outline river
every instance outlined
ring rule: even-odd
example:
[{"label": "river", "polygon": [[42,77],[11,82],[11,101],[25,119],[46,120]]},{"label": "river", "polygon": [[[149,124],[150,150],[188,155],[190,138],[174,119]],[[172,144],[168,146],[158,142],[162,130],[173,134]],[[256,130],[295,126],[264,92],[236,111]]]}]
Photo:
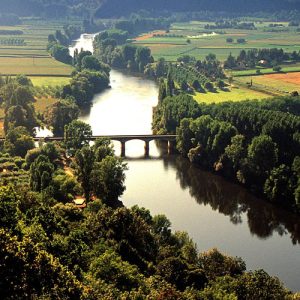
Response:
[{"label": "river", "polygon": [[[293,214],[273,206],[251,195],[244,189],[237,185],[229,183],[222,178],[203,171],[192,165],[186,160],[177,155],[167,155],[165,150],[158,147],[153,141],[150,145],[150,158],[143,158],[144,144],[140,141],[126,142],[126,159],[129,169],[126,174],[126,190],[122,198],[123,203],[128,207],[135,205],[143,206],[150,210],[152,214],[165,214],[172,223],[172,229],[187,231],[197,244],[200,251],[205,251],[214,247],[230,255],[242,257],[246,262],[248,270],[264,269],[271,275],[279,277],[287,287],[295,291],[300,291],[300,218]],[[90,124],[95,135],[128,134],[151,134],[152,109],[157,103],[158,88],[154,82],[145,78],[133,76],[132,74],[111,70],[111,88],[93,98],[93,106],[81,116],[82,120]],[[91,50],[92,39],[85,35],[74,46]],[[116,154],[120,154],[120,145],[115,143]]]}]

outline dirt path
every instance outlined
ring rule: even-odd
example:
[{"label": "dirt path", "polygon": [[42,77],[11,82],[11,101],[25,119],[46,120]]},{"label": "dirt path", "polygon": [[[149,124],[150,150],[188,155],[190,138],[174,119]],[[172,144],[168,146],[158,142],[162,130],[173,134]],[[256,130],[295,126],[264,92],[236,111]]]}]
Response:
[{"label": "dirt path", "polygon": [[136,37],[135,40],[137,41],[141,41],[146,40],[153,37],[156,34],[161,34],[159,35],[165,34],[165,31],[154,31],[149,33]]}]

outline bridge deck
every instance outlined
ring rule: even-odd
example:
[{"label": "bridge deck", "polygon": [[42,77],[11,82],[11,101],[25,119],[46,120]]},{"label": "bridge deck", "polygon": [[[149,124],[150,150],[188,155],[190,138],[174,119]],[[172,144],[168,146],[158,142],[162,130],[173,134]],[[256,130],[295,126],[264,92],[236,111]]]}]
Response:
[{"label": "bridge deck", "polygon": [[[88,140],[93,141],[100,138],[106,138],[112,140],[123,142],[124,142],[137,139],[137,140],[148,141],[154,140],[161,141],[175,141],[177,136],[175,135],[98,135],[94,136],[91,136]],[[60,141],[64,140],[64,137],[35,137],[34,140],[37,141],[41,140],[50,141]]]}]

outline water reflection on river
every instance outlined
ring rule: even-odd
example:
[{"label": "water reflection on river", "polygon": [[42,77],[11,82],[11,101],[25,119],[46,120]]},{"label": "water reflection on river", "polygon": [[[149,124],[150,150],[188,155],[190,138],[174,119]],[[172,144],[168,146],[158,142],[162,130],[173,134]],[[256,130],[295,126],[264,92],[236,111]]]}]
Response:
[{"label": "water reflection on river", "polygon": [[300,260],[299,246],[300,236],[300,223],[297,217],[265,203],[248,194],[244,189],[229,183],[219,177],[200,170],[194,166],[190,165],[188,161],[176,156],[159,159],[140,161],[130,161],[126,184],[128,188],[123,198],[125,205],[130,206],[137,204],[147,207],[154,214],[165,213],[172,222],[174,229],[187,231],[193,237],[201,251],[216,247],[229,254],[242,257],[247,263],[248,269],[256,269],[263,268],[273,275],[279,276],[289,287],[295,290],[299,290]]},{"label": "water reflection on river", "polygon": [[[130,206],[137,204],[148,208],[154,214],[166,214],[173,224],[173,229],[187,231],[197,243],[200,251],[215,247],[231,255],[241,256],[246,262],[248,269],[256,269],[263,268],[271,274],[277,276],[290,288],[294,290],[300,290],[300,222],[298,217],[266,203],[252,196],[239,186],[227,182],[222,178],[200,170],[179,156],[166,156],[164,150],[152,143],[150,147],[150,158],[146,159],[142,158],[144,144],[138,140],[126,143],[127,162],[129,167],[126,182],[127,189],[122,198],[125,205]],[[157,104],[157,86],[152,81],[116,71],[111,71],[111,78],[112,88],[99,95],[95,95],[93,107],[82,115],[82,119],[91,125],[94,134],[151,134],[152,107]],[[120,146],[115,143],[116,152],[119,153]]]}]

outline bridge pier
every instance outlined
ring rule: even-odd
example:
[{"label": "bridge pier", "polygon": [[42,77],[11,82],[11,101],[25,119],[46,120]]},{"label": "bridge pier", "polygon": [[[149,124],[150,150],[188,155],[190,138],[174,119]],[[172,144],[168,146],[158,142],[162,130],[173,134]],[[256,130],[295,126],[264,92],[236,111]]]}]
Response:
[{"label": "bridge pier", "polygon": [[120,141],[121,145],[121,157],[125,157],[126,153],[126,147],[125,146],[126,142],[124,141]]},{"label": "bridge pier", "polygon": [[168,147],[168,153],[169,155],[174,153],[176,148],[176,141],[172,141],[168,140],[168,144],[167,149]]},{"label": "bridge pier", "polygon": [[144,146],[145,152],[144,154],[147,158],[149,155],[150,141],[145,141],[145,148]]},{"label": "bridge pier", "polygon": [[[90,141],[94,141],[98,139],[107,139],[120,142],[121,146],[121,157],[126,157],[126,142],[133,140],[142,140],[145,144],[144,148],[145,150],[145,156],[149,156],[150,141],[158,141],[168,143],[168,154],[172,154],[176,148],[176,135],[157,135],[148,134],[144,135],[110,135],[112,136],[107,135],[86,137],[86,139]],[[39,141],[43,140],[44,143],[58,141],[63,141],[71,137],[65,137],[59,136],[61,137],[34,137],[34,141]],[[0,137],[0,141],[4,141],[4,138]]]}]

